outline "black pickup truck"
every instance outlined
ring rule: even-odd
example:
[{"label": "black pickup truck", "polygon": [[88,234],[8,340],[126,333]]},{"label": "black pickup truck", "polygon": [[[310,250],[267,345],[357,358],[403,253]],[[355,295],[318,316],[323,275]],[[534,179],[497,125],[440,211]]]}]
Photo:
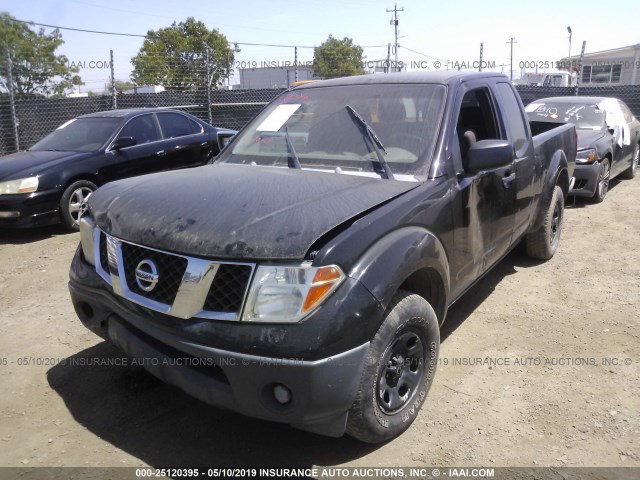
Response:
[{"label": "black pickup truck", "polygon": [[211,166],[117,181],[101,187],[90,197],[86,214],[81,218],[81,244],[72,262],[69,285],[73,304],[81,321],[91,330],[141,360],[151,373],[210,404],[329,436],[349,435],[366,442],[382,442],[403,432],[417,416],[434,378],[440,345],[440,330],[449,306],[522,240],[531,257],[551,259],[558,246],[563,223],[564,199],[570,187],[576,154],[575,126],[537,123],[533,137],[518,95],[507,77],[498,74],[452,72],[361,76],[306,84],[281,94],[232,140]]}]

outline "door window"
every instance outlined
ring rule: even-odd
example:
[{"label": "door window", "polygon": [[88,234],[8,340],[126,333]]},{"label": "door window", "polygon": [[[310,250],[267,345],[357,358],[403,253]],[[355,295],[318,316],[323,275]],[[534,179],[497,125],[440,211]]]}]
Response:
[{"label": "door window", "polygon": [[129,121],[122,130],[119,136],[122,137],[133,137],[138,145],[152,142],[160,140],[160,136],[155,122],[151,114],[148,114],[136,117]]},{"label": "door window", "polygon": [[159,113],[158,116],[159,121],[163,134],[164,138],[171,138],[184,136],[199,133],[201,132],[201,127],[195,122],[186,117],[186,116],[175,113]]}]

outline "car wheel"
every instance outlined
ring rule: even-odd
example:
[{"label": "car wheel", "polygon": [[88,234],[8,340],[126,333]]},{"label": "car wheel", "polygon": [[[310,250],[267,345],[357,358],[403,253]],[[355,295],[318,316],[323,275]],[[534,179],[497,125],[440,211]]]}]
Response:
[{"label": "car wheel", "polygon": [[425,299],[415,294],[399,291],[394,298],[388,310],[384,321],[372,340],[356,399],[349,413],[346,434],[366,443],[380,443],[396,437],[408,428],[416,417],[426,397],[434,377],[439,354],[440,338],[439,324],[435,312]]},{"label": "car wheel", "polygon": [[597,185],[596,190],[591,200],[595,203],[600,203],[604,200],[606,195],[608,191],[610,178],[610,162],[608,158],[604,158],[602,161]]},{"label": "car wheel", "polygon": [[636,145],[633,155],[632,165],[622,173],[621,177],[625,179],[633,179],[636,174],[638,166],[640,154],[640,145]]},{"label": "car wheel", "polygon": [[83,211],[84,204],[88,198],[98,187],[90,181],[81,180],[73,183],[65,190],[61,198],[60,205],[61,222],[68,228],[72,230],[79,230],[79,221]]},{"label": "car wheel", "polygon": [[525,237],[525,242],[527,254],[532,257],[543,260],[547,260],[553,257],[558,247],[563,224],[564,208],[564,195],[562,189],[556,185],[550,199],[543,211],[544,217],[542,226],[537,230],[529,234]]}]

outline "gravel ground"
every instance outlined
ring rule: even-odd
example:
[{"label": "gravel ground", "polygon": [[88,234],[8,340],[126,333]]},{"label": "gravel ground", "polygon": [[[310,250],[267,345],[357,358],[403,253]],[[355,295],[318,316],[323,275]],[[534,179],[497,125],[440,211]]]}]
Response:
[{"label": "gravel ground", "polygon": [[640,180],[613,182],[606,201],[596,206],[582,201],[567,208],[560,249],[551,262],[534,263],[516,249],[451,309],[444,329],[440,363],[433,388],[418,419],[404,435],[382,446],[363,445],[349,438],[329,439],[212,408],[153,378],[136,366],[106,366],[104,360],[122,358],[120,352],[85,329],[76,317],[67,293],[68,266],[80,238],[56,228],[0,233],[0,466],[190,466],[203,465],[259,466],[279,464],[292,467],[329,466],[640,466],[640,252],[640,217],[637,204],[640,193]]}]

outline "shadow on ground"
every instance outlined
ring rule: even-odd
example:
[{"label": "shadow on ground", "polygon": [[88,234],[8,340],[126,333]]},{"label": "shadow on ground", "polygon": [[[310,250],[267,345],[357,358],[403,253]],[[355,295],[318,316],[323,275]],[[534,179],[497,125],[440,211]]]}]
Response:
[{"label": "shadow on ground", "polygon": [[[188,468],[212,466],[245,467],[272,467],[302,468],[314,465],[331,465],[340,464],[365,455],[376,447],[360,443],[346,436],[338,439],[324,437],[296,430],[288,426],[249,418],[209,406],[158,380],[138,366],[114,366],[115,361],[128,360],[121,351],[106,341],[66,359],[66,364],[59,364],[47,371],[48,383],[58,393],[77,422],[107,442],[154,467],[179,467]],[[100,362],[104,365],[86,365],[92,362]]]},{"label": "shadow on ground", "polygon": [[[156,379],[138,366],[114,365],[117,361],[130,363],[121,351],[106,341],[68,358],[64,364],[59,364],[49,370],[47,374],[49,384],[61,397],[76,421],[101,438],[153,467],[203,467],[211,465],[237,467],[274,467],[303,468],[315,465],[328,466],[342,464],[366,455],[379,447],[361,443],[347,436],[338,439],[324,437],[296,430],[288,426],[249,418],[211,407]],[[443,340],[453,333],[492,292],[503,278],[516,272],[516,267],[527,267],[538,263],[527,258],[517,249],[501,262],[450,309],[448,318],[443,328]]]},{"label": "shadow on ground", "polygon": [[10,244],[13,245],[26,244],[62,235],[72,235],[77,234],[77,232],[73,232],[60,225],[51,226],[30,228],[20,229],[0,228],[0,245]]}]

